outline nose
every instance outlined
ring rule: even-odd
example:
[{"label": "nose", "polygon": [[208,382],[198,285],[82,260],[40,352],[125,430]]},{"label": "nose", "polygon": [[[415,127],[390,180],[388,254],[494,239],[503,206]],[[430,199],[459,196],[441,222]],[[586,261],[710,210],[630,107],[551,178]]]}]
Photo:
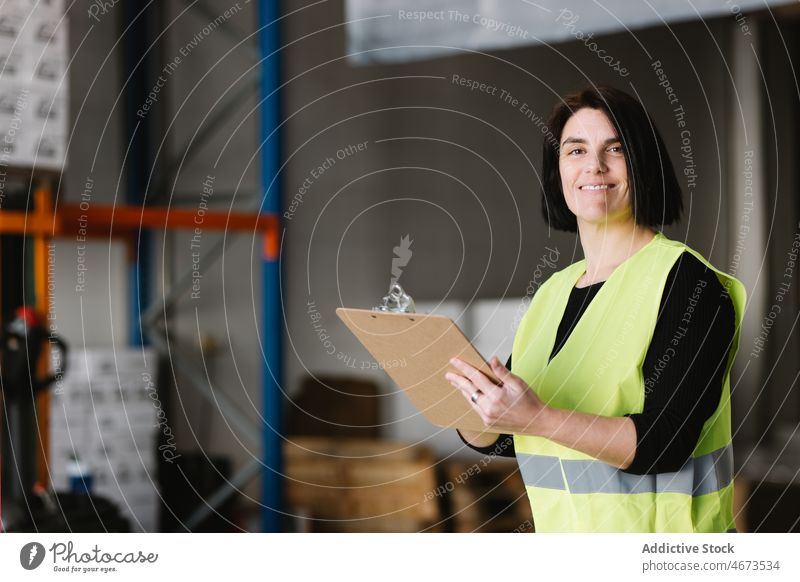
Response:
[{"label": "nose", "polygon": [[587,162],[584,171],[591,174],[598,173],[605,173],[608,168],[602,154],[595,156],[587,156],[586,158]]}]

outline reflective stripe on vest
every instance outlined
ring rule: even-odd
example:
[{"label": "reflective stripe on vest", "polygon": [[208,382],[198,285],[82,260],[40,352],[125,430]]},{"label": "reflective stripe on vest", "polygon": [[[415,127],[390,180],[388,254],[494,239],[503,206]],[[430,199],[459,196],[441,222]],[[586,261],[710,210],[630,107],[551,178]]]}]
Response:
[{"label": "reflective stripe on vest", "polygon": [[612,494],[663,493],[679,493],[698,496],[718,491],[729,485],[733,478],[733,458],[731,445],[697,458],[692,458],[677,472],[644,475],[628,474],[598,460],[569,460],[547,455],[516,454],[521,474],[526,486],[569,491],[574,494],[603,493]]}]

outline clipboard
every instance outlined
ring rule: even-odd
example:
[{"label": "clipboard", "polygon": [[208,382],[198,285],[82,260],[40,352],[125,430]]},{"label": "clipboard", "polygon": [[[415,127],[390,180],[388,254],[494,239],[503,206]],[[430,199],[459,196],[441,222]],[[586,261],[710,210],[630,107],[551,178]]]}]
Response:
[{"label": "clipboard", "polygon": [[349,308],[337,308],[336,314],[372,355],[380,368],[385,371],[429,421],[438,427],[457,428],[483,432],[513,432],[502,427],[487,428],[480,417],[464,398],[460,390],[453,387],[445,377],[447,371],[458,371],[449,364],[450,358],[457,357],[477,368],[493,381],[498,382],[489,365],[452,320],[446,316],[412,313],[398,313]]}]

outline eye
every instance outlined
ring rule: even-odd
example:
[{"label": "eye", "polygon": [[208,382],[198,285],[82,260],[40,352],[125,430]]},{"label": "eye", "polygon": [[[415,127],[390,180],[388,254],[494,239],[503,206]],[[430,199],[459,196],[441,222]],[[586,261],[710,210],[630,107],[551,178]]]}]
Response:
[{"label": "eye", "polygon": [[614,153],[623,153],[623,150],[621,145],[617,144],[612,146],[608,149],[609,152]]},{"label": "eye", "polygon": [[570,156],[575,155],[580,153],[584,153],[582,148],[572,148],[567,151],[567,155]]}]

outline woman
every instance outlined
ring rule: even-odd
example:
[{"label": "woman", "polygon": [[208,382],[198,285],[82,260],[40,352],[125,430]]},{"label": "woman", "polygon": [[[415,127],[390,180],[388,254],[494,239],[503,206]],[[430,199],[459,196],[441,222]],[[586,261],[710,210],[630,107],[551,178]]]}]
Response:
[{"label": "woman", "polygon": [[[480,452],[511,451],[518,459],[538,531],[722,532],[734,529],[729,376],[737,345],[746,292],[739,281],[715,269],[697,252],[662,235],[656,228],[678,221],[682,208],[680,187],[660,135],[641,104],[631,96],[611,87],[596,87],[568,96],[554,110],[548,124],[557,140],[545,139],[543,157],[543,211],[546,222],[556,229],[577,232],[586,258],[554,274],[536,293],[515,337],[512,353],[514,374],[495,357],[490,363],[499,385],[462,360],[452,359],[454,370],[445,375],[486,423],[487,432],[459,431],[465,442]],[[514,436],[492,432],[493,425],[512,431]]]}]

